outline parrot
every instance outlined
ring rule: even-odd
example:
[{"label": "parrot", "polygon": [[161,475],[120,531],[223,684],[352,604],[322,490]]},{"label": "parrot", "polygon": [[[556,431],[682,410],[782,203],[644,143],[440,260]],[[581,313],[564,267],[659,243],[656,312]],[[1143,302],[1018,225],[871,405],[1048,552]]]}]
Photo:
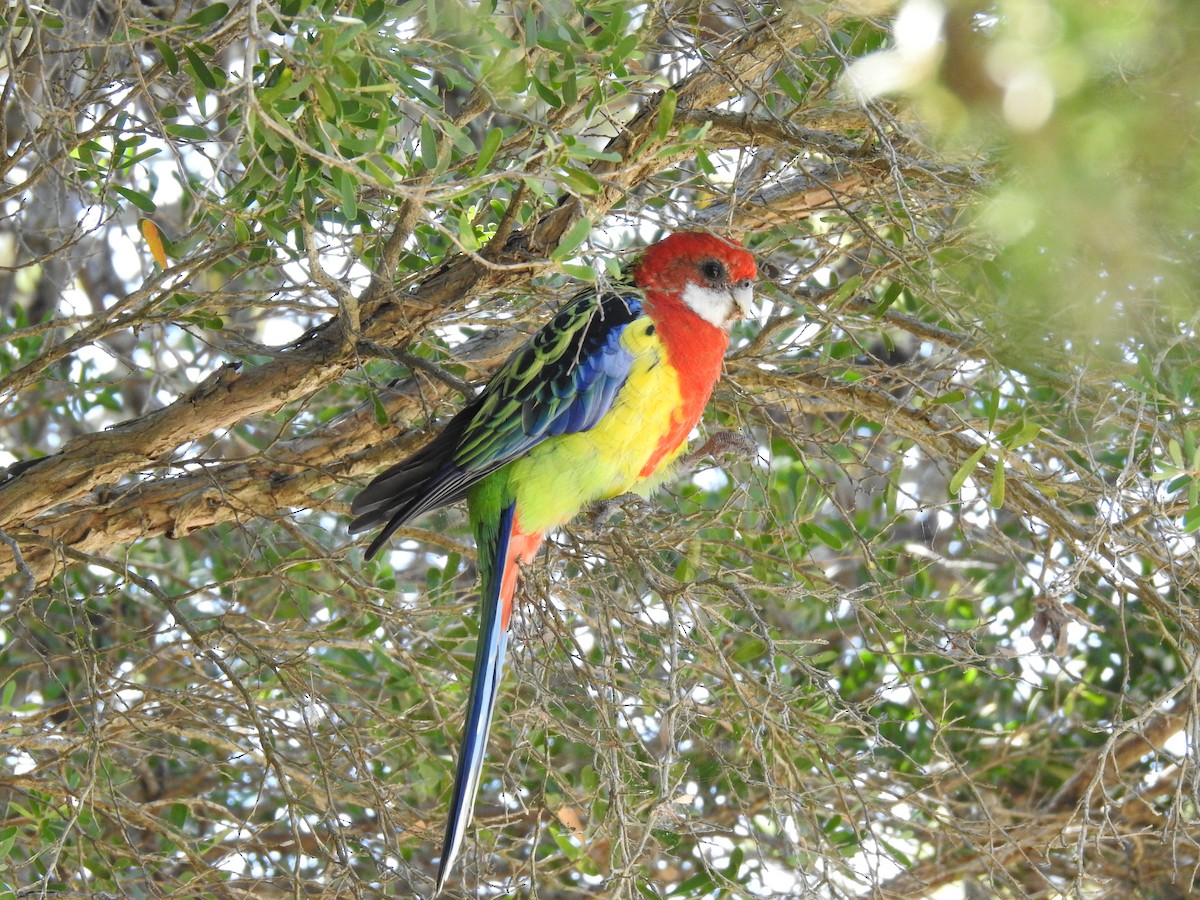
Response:
[{"label": "parrot", "polygon": [[451,871],[471,821],[502,672],[519,567],[532,561],[547,533],[567,523],[586,507],[633,492],[646,496],[672,474],[721,374],[731,325],[751,313],[756,259],[739,241],[702,231],[677,231],[648,246],[617,282],[584,288],[515,351],[473,398],[422,448],[379,474],[352,500],[350,534],[383,526],[364,554],[369,561],[402,525],[430,510],[465,499],[477,548],[480,589],[480,624],[461,743],[435,889],[440,894]]}]

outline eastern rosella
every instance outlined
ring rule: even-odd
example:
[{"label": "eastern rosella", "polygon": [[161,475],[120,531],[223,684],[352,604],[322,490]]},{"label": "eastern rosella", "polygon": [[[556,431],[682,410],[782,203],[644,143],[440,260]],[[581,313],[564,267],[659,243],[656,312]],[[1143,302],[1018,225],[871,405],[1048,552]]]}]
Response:
[{"label": "eastern rosella", "polygon": [[481,588],[481,621],[462,741],[437,881],[439,893],[455,860],[472,815],[503,664],[519,564],[531,561],[547,532],[571,520],[584,506],[635,490],[645,494],[669,476],[721,373],[730,325],[750,308],[755,259],[739,242],[705,233],[682,231],[650,246],[630,271],[630,283],[581,291],[504,363],[487,384],[424,448],[378,475],[353,501],[352,533],[384,525],[365,553],[369,560],[401,525],[422,513],[465,498],[477,545]]}]

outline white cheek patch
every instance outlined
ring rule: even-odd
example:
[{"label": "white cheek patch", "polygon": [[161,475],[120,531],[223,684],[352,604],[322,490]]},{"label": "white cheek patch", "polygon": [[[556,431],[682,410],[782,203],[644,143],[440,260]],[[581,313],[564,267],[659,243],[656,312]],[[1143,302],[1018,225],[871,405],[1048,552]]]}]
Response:
[{"label": "white cheek patch", "polygon": [[730,290],[715,289],[690,282],[683,288],[682,297],[685,304],[705,321],[720,328],[725,328],[733,316],[735,303],[734,297]]}]

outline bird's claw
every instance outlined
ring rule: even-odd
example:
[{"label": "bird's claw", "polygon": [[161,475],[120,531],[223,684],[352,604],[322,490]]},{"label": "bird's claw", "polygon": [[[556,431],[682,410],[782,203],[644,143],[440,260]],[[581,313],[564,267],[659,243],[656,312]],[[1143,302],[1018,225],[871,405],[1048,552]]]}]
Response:
[{"label": "bird's claw", "polygon": [[594,505],[587,521],[590,528],[599,528],[605,525],[620,511],[631,508],[638,511],[644,510],[647,506],[644,497],[635,493],[629,492],[599,502]]},{"label": "bird's claw", "polygon": [[741,432],[731,431],[720,431],[712,435],[698,448],[683,459],[684,468],[691,468],[705,458],[711,458],[716,462],[722,455],[732,455],[742,459],[752,459],[758,456],[758,443],[750,436]]}]

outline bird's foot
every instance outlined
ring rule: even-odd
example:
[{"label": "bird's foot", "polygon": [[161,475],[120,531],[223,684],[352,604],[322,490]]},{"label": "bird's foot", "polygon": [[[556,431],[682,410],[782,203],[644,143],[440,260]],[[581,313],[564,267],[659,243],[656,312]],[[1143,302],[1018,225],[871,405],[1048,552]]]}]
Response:
[{"label": "bird's foot", "polygon": [[644,512],[648,507],[645,498],[633,492],[629,492],[599,502],[594,505],[587,521],[588,525],[592,528],[599,528],[604,526],[619,512],[623,511]]},{"label": "bird's foot", "polygon": [[711,457],[715,462],[723,455],[733,455],[740,459],[755,459],[758,454],[758,444],[752,437],[741,432],[729,431],[721,431],[713,434],[698,448],[685,456],[681,462],[681,468],[690,469],[707,457]]}]

